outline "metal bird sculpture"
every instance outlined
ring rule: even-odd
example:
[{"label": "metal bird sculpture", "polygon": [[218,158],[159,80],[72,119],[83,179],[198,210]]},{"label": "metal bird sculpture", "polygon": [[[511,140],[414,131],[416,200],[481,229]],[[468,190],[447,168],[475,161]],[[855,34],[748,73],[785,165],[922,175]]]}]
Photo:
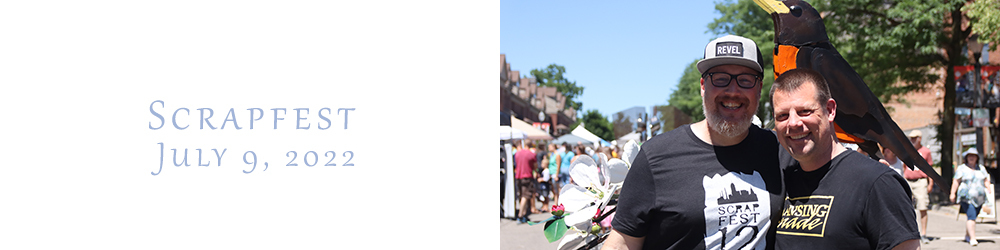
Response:
[{"label": "metal bird sculpture", "polygon": [[842,142],[854,143],[871,156],[880,155],[876,142],[889,149],[908,166],[915,166],[934,179],[935,183],[947,183],[920,155],[902,131],[889,115],[882,104],[859,75],[838,52],[829,41],[822,18],[816,9],[807,3],[799,0],[754,0],[757,5],[769,12],[774,23],[775,37],[775,46],[773,58],[775,78],[790,69],[803,68],[813,69],[823,75],[829,84],[832,97],[837,101],[837,114],[834,121],[838,139]]}]

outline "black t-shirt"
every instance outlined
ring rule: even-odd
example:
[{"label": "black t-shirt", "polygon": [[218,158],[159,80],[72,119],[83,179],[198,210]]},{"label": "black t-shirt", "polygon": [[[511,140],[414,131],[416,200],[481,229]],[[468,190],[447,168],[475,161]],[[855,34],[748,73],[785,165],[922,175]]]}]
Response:
[{"label": "black t-shirt", "polygon": [[643,144],[628,173],[622,188],[612,227],[623,234],[635,237],[645,237],[643,249],[720,249],[732,249],[738,246],[754,247],[758,249],[774,249],[775,228],[779,219],[784,198],[778,156],[779,146],[772,132],[751,126],[749,136],[737,145],[722,147],[710,145],[697,138],[688,124],[651,139]]},{"label": "black t-shirt", "polygon": [[785,151],[781,150],[781,158],[788,197],[777,231],[777,239],[778,249],[890,249],[907,240],[920,238],[910,198],[910,191],[907,183],[902,177],[886,166],[852,150],[848,150],[838,155],[820,169],[810,172],[803,171],[798,163]]}]

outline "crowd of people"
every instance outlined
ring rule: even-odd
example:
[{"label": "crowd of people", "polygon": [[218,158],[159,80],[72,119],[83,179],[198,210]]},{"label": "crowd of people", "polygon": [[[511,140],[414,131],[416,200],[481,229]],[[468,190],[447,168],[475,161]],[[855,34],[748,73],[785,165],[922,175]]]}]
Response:
[{"label": "crowd of people", "polygon": [[538,213],[550,213],[551,206],[559,204],[559,194],[562,187],[571,182],[570,173],[572,162],[579,157],[597,157],[596,153],[603,153],[610,158],[620,158],[621,149],[617,147],[596,147],[579,142],[574,144],[566,143],[550,143],[542,145],[530,140],[515,140],[513,150],[514,160],[513,165],[515,170],[516,190],[519,203],[517,217],[519,223],[529,222],[528,215]]}]

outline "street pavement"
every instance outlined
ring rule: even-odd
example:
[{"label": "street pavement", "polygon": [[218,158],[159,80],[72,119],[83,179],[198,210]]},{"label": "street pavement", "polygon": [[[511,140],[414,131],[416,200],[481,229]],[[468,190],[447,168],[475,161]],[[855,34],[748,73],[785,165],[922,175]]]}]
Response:
[{"label": "street pavement", "polygon": [[[950,206],[937,206],[928,212],[929,219],[927,231],[927,235],[934,239],[927,244],[922,244],[922,249],[928,250],[949,249],[1000,249],[1000,227],[995,219],[980,219],[976,226],[976,234],[980,245],[974,247],[963,241],[964,239],[966,222],[963,214],[960,220],[957,216],[957,205]],[[534,225],[520,224],[515,220],[501,218],[500,223],[500,249],[557,250],[559,241],[549,243],[545,238],[543,232],[543,224]],[[533,214],[528,217],[533,221],[540,221],[550,217],[547,212],[542,214]]]}]

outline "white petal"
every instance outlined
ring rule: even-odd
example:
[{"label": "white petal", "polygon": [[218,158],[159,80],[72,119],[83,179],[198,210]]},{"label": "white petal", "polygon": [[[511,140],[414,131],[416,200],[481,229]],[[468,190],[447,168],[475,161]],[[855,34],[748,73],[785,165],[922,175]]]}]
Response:
[{"label": "white petal", "polygon": [[598,199],[590,191],[574,184],[568,184],[560,189],[560,202],[564,207],[565,211],[569,213],[575,212],[593,203]]},{"label": "white petal", "polygon": [[634,160],[638,154],[640,149],[639,145],[634,140],[630,140],[624,145],[622,159],[626,161],[626,162],[630,167],[634,162]]},{"label": "white petal", "polygon": [[598,206],[590,206],[568,215],[564,219],[567,226],[573,227],[581,231],[585,232],[589,232],[593,221],[593,217],[594,217],[598,210]]},{"label": "white petal", "polygon": [[629,165],[624,161],[620,159],[611,159],[608,163],[607,175],[608,175],[611,184],[620,183],[624,181],[629,169]]},{"label": "white petal", "polygon": [[580,233],[567,233],[559,244],[557,249],[562,250],[566,250],[575,249],[579,247],[585,238],[585,235]]},{"label": "white petal", "polygon": [[610,183],[609,181],[608,170],[608,156],[603,153],[599,153],[598,156],[599,161],[598,163],[600,170],[600,175],[601,179],[600,180],[601,186],[605,188],[605,190]]},{"label": "white petal", "polygon": [[578,164],[582,164],[590,166],[597,167],[597,164],[592,157],[586,155],[582,155],[584,156],[575,157],[571,163],[571,166],[575,166]]},{"label": "white petal", "polygon": [[584,156],[580,158],[571,165],[570,176],[572,178],[573,182],[582,187],[588,188],[591,187],[596,187],[600,185],[600,179],[597,167],[592,158]]}]

